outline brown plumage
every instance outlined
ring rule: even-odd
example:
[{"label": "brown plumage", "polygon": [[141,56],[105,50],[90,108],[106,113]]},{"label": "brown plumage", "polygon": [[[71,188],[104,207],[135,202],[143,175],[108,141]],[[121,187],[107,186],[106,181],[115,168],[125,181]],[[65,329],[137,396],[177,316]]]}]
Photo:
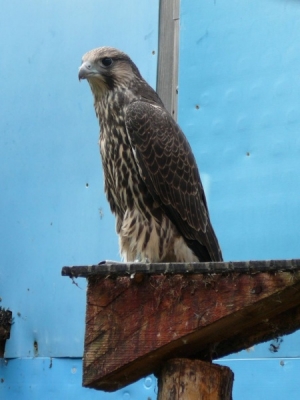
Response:
[{"label": "brown plumage", "polygon": [[141,76],[136,66],[126,54],[116,49],[108,47],[101,47],[85,54],[79,72],[79,79],[87,79],[93,92],[95,109],[100,125],[101,132],[99,141],[105,179],[105,191],[112,211],[116,216],[116,228],[119,236],[121,253],[125,261],[168,262],[222,261],[222,257],[220,248],[210,221],[205,196],[194,156],[185,136],[166,109],[156,93]]}]

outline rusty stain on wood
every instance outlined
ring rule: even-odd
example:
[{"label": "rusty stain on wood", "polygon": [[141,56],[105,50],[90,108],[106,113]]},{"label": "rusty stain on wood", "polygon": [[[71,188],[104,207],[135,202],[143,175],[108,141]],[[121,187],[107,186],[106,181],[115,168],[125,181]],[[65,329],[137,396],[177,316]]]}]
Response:
[{"label": "rusty stain on wood", "polygon": [[206,275],[149,275],[138,281],[123,276],[112,279],[94,276],[88,277],[88,284],[83,386],[107,390],[115,390],[161,368],[165,361],[173,357],[195,357],[203,359],[217,358],[242,349],[284,333],[289,333],[300,327],[300,271],[288,272],[244,274],[236,273]]}]

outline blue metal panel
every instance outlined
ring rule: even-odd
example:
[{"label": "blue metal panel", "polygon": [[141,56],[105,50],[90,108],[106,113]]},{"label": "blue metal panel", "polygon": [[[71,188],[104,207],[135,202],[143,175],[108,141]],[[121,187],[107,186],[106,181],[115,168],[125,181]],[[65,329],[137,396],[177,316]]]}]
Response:
[{"label": "blue metal panel", "polygon": [[[300,192],[300,176],[298,172],[300,164],[300,74],[300,3],[291,1],[219,1],[207,0],[196,2],[181,0],[181,21],[179,83],[179,121],[194,150],[207,194],[211,217],[226,260],[299,258]],[[300,364],[300,358],[284,360],[284,367],[276,357],[299,357],[300,331],[295,334],[283,337],[282,341],[265,343],[231,356],[220,361],[235,371],[234,399],[299,399],[299,390],[297,386]]]},{"label": "blue metal panel", "polygon": [[13,310],[14,324],[6,348],[6,357],[37,357],[25,359],[8,359],[8,364],[0,363],[0,399],[69,399],[76,398],[95,399],[154,399],[155,377],[149,377],[116,393],[108,394],[81,388],[82,364],[80,359],[46,359],[41,356],[55,356],[82,357],[86,293],[85,280],[78,280],[78,287],[59,275],[63,265],[95,263],[105,258],[119,259],[118,246],[112,217],[103,192],[103,184],[98,147],[98,124],[94,114],[92,97],[88,84],[78,84],[77,73],[83,53],[95,47],[110,44],[129,53],[138,65],[145,78],[154,86],[156,81],[158,26],[158,0],[131,0],[126,2],[126,9],[122,0],[51,1],[13,0],[2,4],[0,18],[1,51],[0,66],[1,81],[0,156],[2,161],[0,206],[2,211],[0,228],[1,232],[0,295],[1,305]]},{"label": "blue metal panel", "polygon": [[242,400],[281,400],[283,399],[296,400],[300,399],[299,381],[300,359],[283,358],[269,360],[265,359],[245,360],[218,360],[217,364],[228,366],[234,373],[233,400]]},{"label": "blue metal panel", "polygon": [[213,222],[226,260],[296,258],[300,256],[299,241],[300,209],[299,203],[300,187],[299,161],[300,147],[300,74],[300,3],[293,1],[250,0],[241,2],[236,0],[224,1],[205,0],[200,2],[181,0],[180,66],[179,83],[179,122],[187,135],[196,154],[199,166],[207,181],[206,189]]},{"label": "blue metal panel", "polygon": [[[31,359],[10,359],[7,364],[1,359],[0,364],[0,393],[1,399],[20,400],[50,400],[55,399],[60,400],[79,399],[83,398],[87,400],[97,399],[106,400],[155,400],[157,393],[156,380],[153,376],[149,376],[115,393],[105,393],[81,387],[81,373],[82,363],[80,359],[33,358]],[[291,358],[279,358],[270,360],[257,359],[251,360],[217,360],[218,364],[227,366],[232,369],[235,375],[233,397],[236,400],[242,399],[246,400],[263,400],[270,399],[275,400],[285,398],[291,400],[299,400],[299,379],[300,360]]]},{"label": "blue metal panel", "polygon": [[80,399],[91,400],[95,399],[106,400],[155,400],[157,395],[156,380],[153,376],[149,376],[115,393],[107,393],[81,387],[82,372],[82,363],[80,359],[71,359],[43,358],[42,357],[30,359],[15,359],[9,360],[7,364],[0,360],[0,398],[4,400],[67,400]]},{"label": "blue metal panel", "polygon": [[[122,0],[51,1],[13,0],[2,4],[0,19],[1,52],[0,65],[2,103],[0,123],[1,141],[0,149],[1,169],[1,259],[0,272],[2,307],[8,307],[13,311],[14,323],[6,349],[6,357],[21,357],[32,356],[35,352],[40,356],[58,356],[81,357],[83,350],[85,303],[85,281],[80,279],[78,288],[68,279],[60,277],[61,267],[65,265],[95,263],[105,258],[119,259],[117,239],[114,227],[115,223],[104,195],[98,143],[98,123],[94,115],[92,95],[86,82],[79,84],[77,74],[82,55],[92,48],[104,45],[112,45],[129,53],[137,64],[145,77],[154,87],[156,80],[158,25],[158,0],[128,0],[125,8]],[[33,349],[35,340],[38,345],[38,350]]]}]

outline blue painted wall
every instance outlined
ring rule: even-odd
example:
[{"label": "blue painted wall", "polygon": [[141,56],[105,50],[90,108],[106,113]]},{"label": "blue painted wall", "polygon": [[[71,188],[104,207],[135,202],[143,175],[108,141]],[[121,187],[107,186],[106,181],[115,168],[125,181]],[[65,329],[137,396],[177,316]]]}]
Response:
[{"label": "blue painted wall", "polygon": [[[180,64],[179,69],[179,121],[194,149],[207,194],[211,217],[226,260],[273,259],[300,258],[299,234],[300,216],[300,75],[300,2],[288,0],[249,0],[245,1],[231,0],[225,1],[205,0],[197,2],[181,0]],[[283,399],[295,400],[300,398],[300,391],[296,383],[300,370],[300,332],[283,337],[281,341],[262,344],[219,361],[228,366],[235,372],[234,399],[252,400]],[[272,352],[272,344],[279,347],[277,352]]]},{"label": "blue painted wall", "polygon": [[[11,337],[6,346],[6,361],[0,362],[0,397],[4,399],[66,399],[70,398],[103,399],[156,399],[155,378],[148,377],[114,394],[109,394],[81,388],[81,360],[83,345],[86,285],[83,279],[77,281],[79,287],[60,275],[62,265],[95,263],[103,259],[119,259],[115,226],[104,195],[98,144],[98,124],[94,114],[90,90],[86,82],[78,84],[77,73],[82,55],[88,50],[103,45],[115,46],[130,54],[149,83],[155,87],[156,76],[158,25],[158,0],[128,0],[125,6],[122,0],[51,1],[13,0],[2,4],[0,19],[1,52],[0,63],[1,82],[0,133],[1,184],[0,305],[10,308],[15,316]],[[181,19],[179,81],[179,121],[194,150],[207,194],[212,219],[226,260],[282,258],[299,258],[299,213],[300,93],[300,3],[291,0],[213,1],[192,2],[181,0]],[[269,342],[219,361],[235,371],[234,399],[299,399],[298,388],[300,335],[296,333],[283,338],[277,353],[270,352]]]},{"label": "blue painted wall", "polygon": [[193,2],[181,0],[181,33],[179,95],[179,122],[191,141],[201,170],[208,180],[208,196],[212,217],[226,260],[295,258],[300,256],[299,241],[300,208],[299,204],[300,186],[299,162],[300,146],[299,130],[300,126],[300,2],[284,0],[249,0],[241,2],[234,0],[224,2],[212,0]]},{"label": "blue painted wall", "polygon": [[[93,390],[81,389],[81,360],[75,360],[76,373],[70,373],[74,361],[62,358],[82,358],[86,294],[86,285],[83,278],[74,286],[70,279],[60,277],[62,266],[95,263],[105,259],[119,259],[118,246],[114,219],[111,214],[104,195],[101,166],[98,144],[99,128],[93,108],[93,100],[87,82],[78,82],[78,71],[82,55],[90,49],[104,45],[115,46],[130,54],[149,83],[155,87],[156,79],[158,35],[158,0],[128,0],[125,8],[122,0],[11,1],[1,3],[0,24],[1,50],[0,65],[1,87],[0,130],[1,188],[0,205],[1,213],[0,236],[0,288],[1,306],[10,308],[13,312],[14,322],[5,355],[9,363],[0,365],[0,399],[65,399],[78,390],[78,398],[129,399],[124,390],[117,395],[105,395]],[[144,398],[150,397],[155,385],[154,380],[145,391]],[[141,383],[130,388],[130,394],[143,387]],[[50,370],[49,357],[54,357]],[[52,384],[54,393],[49,389]],[[33,346],[36,341],[38,349]]]}]

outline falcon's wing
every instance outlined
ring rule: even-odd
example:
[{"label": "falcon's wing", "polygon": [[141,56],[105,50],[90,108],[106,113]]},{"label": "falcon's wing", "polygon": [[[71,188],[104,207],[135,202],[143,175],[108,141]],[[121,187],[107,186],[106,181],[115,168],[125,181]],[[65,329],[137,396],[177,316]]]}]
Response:
[{"label": "falcon's wing", "polygon": [[140,171],[141,176],[151,194],[162,206],[166,213],[198,257],[202,260],[207,261],[211,260],[220,261],[222,257],[218,242],[210,222],[204,193],[195,159],[189,144],[183,133],[170,115],[165,109],[158,105],[143,101],[135,101],[128,106],[126,113],[126,123],[127,133],[132,146],[134,155]]}]

